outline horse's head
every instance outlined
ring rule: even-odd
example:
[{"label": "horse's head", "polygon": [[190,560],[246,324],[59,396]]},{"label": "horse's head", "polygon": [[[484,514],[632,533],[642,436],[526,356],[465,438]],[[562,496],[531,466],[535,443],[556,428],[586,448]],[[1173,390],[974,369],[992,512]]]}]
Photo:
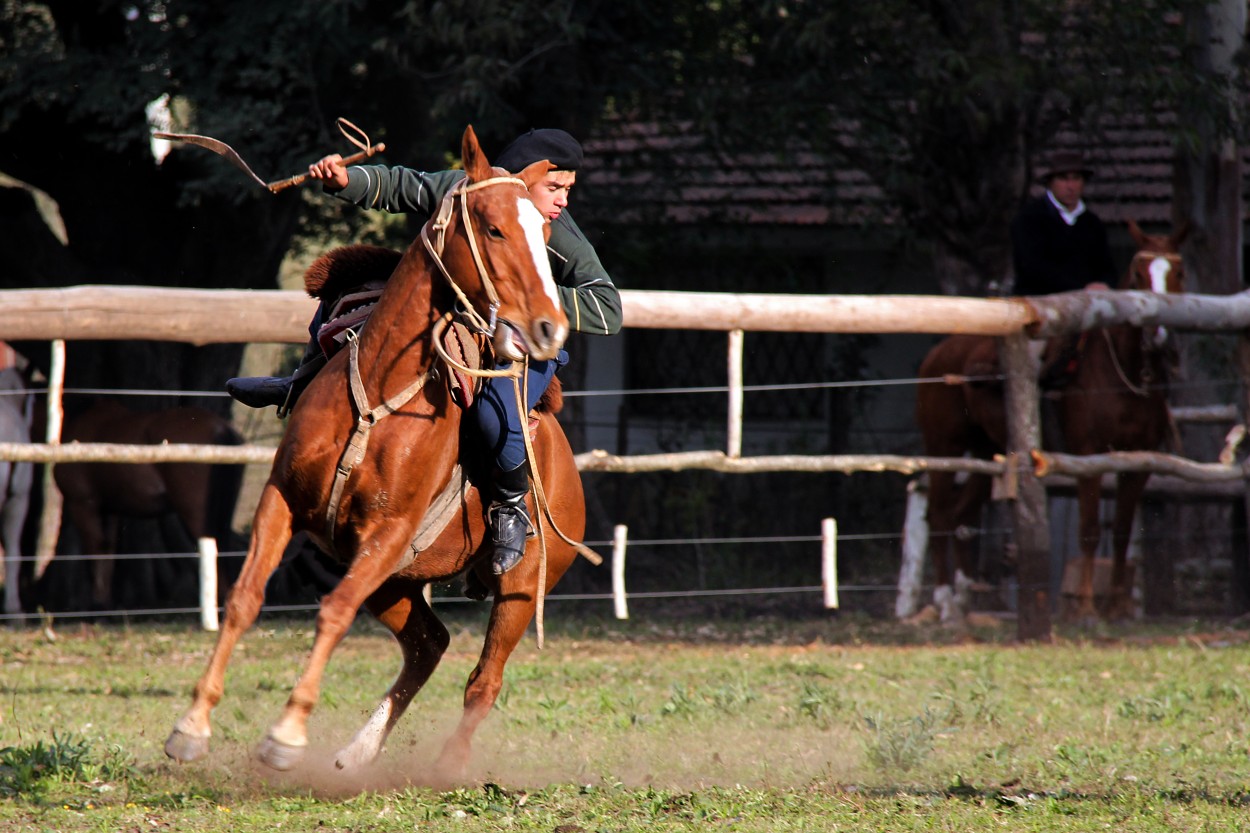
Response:
[{"label": "horse's head", "polygon": [[1129,232],[1139,248],[1131,261],[1129,271],[1123,288],[1162,293],[1178,293],[1184,291],[1185,270],[1179,247],[1188,234],[1189,226],[1185,225],[1169,236],[1145,234],[1135,221],[1130,219],[1128,223]]},{"label": "horse's head", "polygon": [[497,358],[515,361],[527,355],[540,360],[554,358],[570,332],[545,248],[551,230],[529,197],[529,189],[545,175],[551,166],[546,160],[534,163],[515,176],[498,174],[489,164],[471,126],[466,129],[462,144],[462,157],[467,176],[455,200],[454,217],[461,222],[453,237],[449,237],[443,259],[448,272],[482,320],[493,326],[493,340]]}]

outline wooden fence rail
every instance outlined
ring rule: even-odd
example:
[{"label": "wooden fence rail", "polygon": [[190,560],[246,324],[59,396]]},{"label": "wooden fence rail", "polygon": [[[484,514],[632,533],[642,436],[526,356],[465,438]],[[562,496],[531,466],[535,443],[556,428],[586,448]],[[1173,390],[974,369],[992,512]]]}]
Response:
[{"label": "wooden fence rail", "polygon": [[[1250,328],[1250,290],[1229,296],[1167,295],[1135,291],[1075,292],[1036,298],[971,298],[913,295],[795,295],[623,290],[624,326],[638,328],[859,333],[963,333],[1001,336],[1024,330],[1036,338],[1123,322],[1212,331]],[[316,302],[301,292],[286,290],[213,290],[118,286],[78,286],[69,288],[0,290],[0,340],[153,340],[192,343],[304,343]]]},{"label": "wooden fence rail", "polygon": [[[729,472],[774,471],[890,471],[908,474],[936,469],[978,471],[1011,479],[1021,584],[1038,587],[1049,586],[1048,543],[1039,475],[1049,471],[1092,473],[1139,466],[1195,480],[1244,481],[1250,471],[1230,460],[1206,465],[1168,455],[1141,456],[1103,455],[1101,461],[1048,455],[1033,468],[1031,456],[1039,446],[1037,384],[1028,371],[1026,339],[1091,329],[1117,323],[1157,324],[1178,330],[1243,331],[1239,360],[1250,365],[1250,349],[1243,333],[1250,328],[1250,290],[1226,297],[1192,295],[1165,296],[1137,291],[1080,291],[1045,297],[980,299],[927,296],[781,295],[622,291],[625,327],[727,331],[730,338],[730,451],[621,457],[597,450],[577,456],[581,470],[635,472],[697,467]],[[884,455],[740,457],[736,439],[741,437],[741,337],[744,330],[776,332],[977,334],[1003,336],[1008,414],[1009,454],[997,461],[948,460]],[[315,302],[296,291],[193,290],[114,286],[81,286],[62,289],[0,291],[0,340],[156,340],[192,343],[303,343]],[[182,461],[268,463],[275,450],[258,446],[218,447],[174,446],[119,447],[107,444],[59,444],[59,435],[49,435],[48,443],[23,446],[0,445],[0,458],[35,462],[100,461]],[[1021,604],[1018,635],[1027,640],[1050,637],[1048,600],[1042,595]],[[49,409],[59,409],[59,387],[50,384]],[[1245,411],[1244,388],[1236,410]]]}]

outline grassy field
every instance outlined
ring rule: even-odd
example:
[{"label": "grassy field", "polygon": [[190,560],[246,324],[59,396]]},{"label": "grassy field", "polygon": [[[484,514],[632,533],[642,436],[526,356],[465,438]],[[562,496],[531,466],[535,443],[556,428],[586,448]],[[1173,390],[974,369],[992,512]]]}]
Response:
[{"label": "grassy field", "polygon": [[1059,632],[1054,644],[1015,646],[1013,626],[962,637],[858,617],[665,617],[640,610],[625,624],[566,603],[548,606],[544,651],[530,637],[514,656],[497,711],[481,727],[469,781],[449,787],[429,766],[458,713],[463,684],[479,650],[485,607],[441,608],[454,636],[443,665],[393,734],[387,751],[370,771],[348,778],[332,769],[332,754],[363,722],[397,670],[398,652],[377,626],[363,616],[335,656],[310,727],[312,746],[306,766],[278,775],[253,762],[250,751],[277,715],[311,642],[310,618],[262,619],[235,656],[208,760],[180,767],[164,759],[163,740],[184,707],[214,639],[188,623],[0,629],[0,831],[538,830],[562,832],[713,829],[737,831],[868,830],[1242,830],[1249,820],[1250,625],[1227,622],[1168,621],[1087,632]]}]

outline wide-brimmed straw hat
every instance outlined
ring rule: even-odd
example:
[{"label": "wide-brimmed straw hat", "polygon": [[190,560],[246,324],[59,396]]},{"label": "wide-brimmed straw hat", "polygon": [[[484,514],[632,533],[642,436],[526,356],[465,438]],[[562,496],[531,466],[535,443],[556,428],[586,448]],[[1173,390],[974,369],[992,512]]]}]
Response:
[{"label": "wide-brimmed straw hat", "polygon": [[1038,177],[1039,182],[1047,184],[1053,176],[1065,173],[1079,173],[1087,180],[1093,177],[1094,172],[1085,161],[1083,156],[1079,152],[1071,151],[1059,151],[1049,156],[1041,167]]}]

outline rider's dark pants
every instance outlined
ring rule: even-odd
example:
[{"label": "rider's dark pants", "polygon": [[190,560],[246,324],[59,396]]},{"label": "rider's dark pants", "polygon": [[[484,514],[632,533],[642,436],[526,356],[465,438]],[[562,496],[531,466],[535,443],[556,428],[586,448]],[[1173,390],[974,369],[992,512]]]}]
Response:
[{"label": "rider's dark pants", "polygon": [[[514,470],[525,462],[525,445],[522,415],[518,413],[513,383],[511,377],[488,377],[471,409],[472,418],[476,420],[483,440],[494,457],[497,467],[504,471]],[[559,368],[568,363],[569,355],[562,349],[554,360],[530,362],[527,375],[527,412],[536,405]],[[511,363],[502,363],[495,369],[507,369]]]}]

